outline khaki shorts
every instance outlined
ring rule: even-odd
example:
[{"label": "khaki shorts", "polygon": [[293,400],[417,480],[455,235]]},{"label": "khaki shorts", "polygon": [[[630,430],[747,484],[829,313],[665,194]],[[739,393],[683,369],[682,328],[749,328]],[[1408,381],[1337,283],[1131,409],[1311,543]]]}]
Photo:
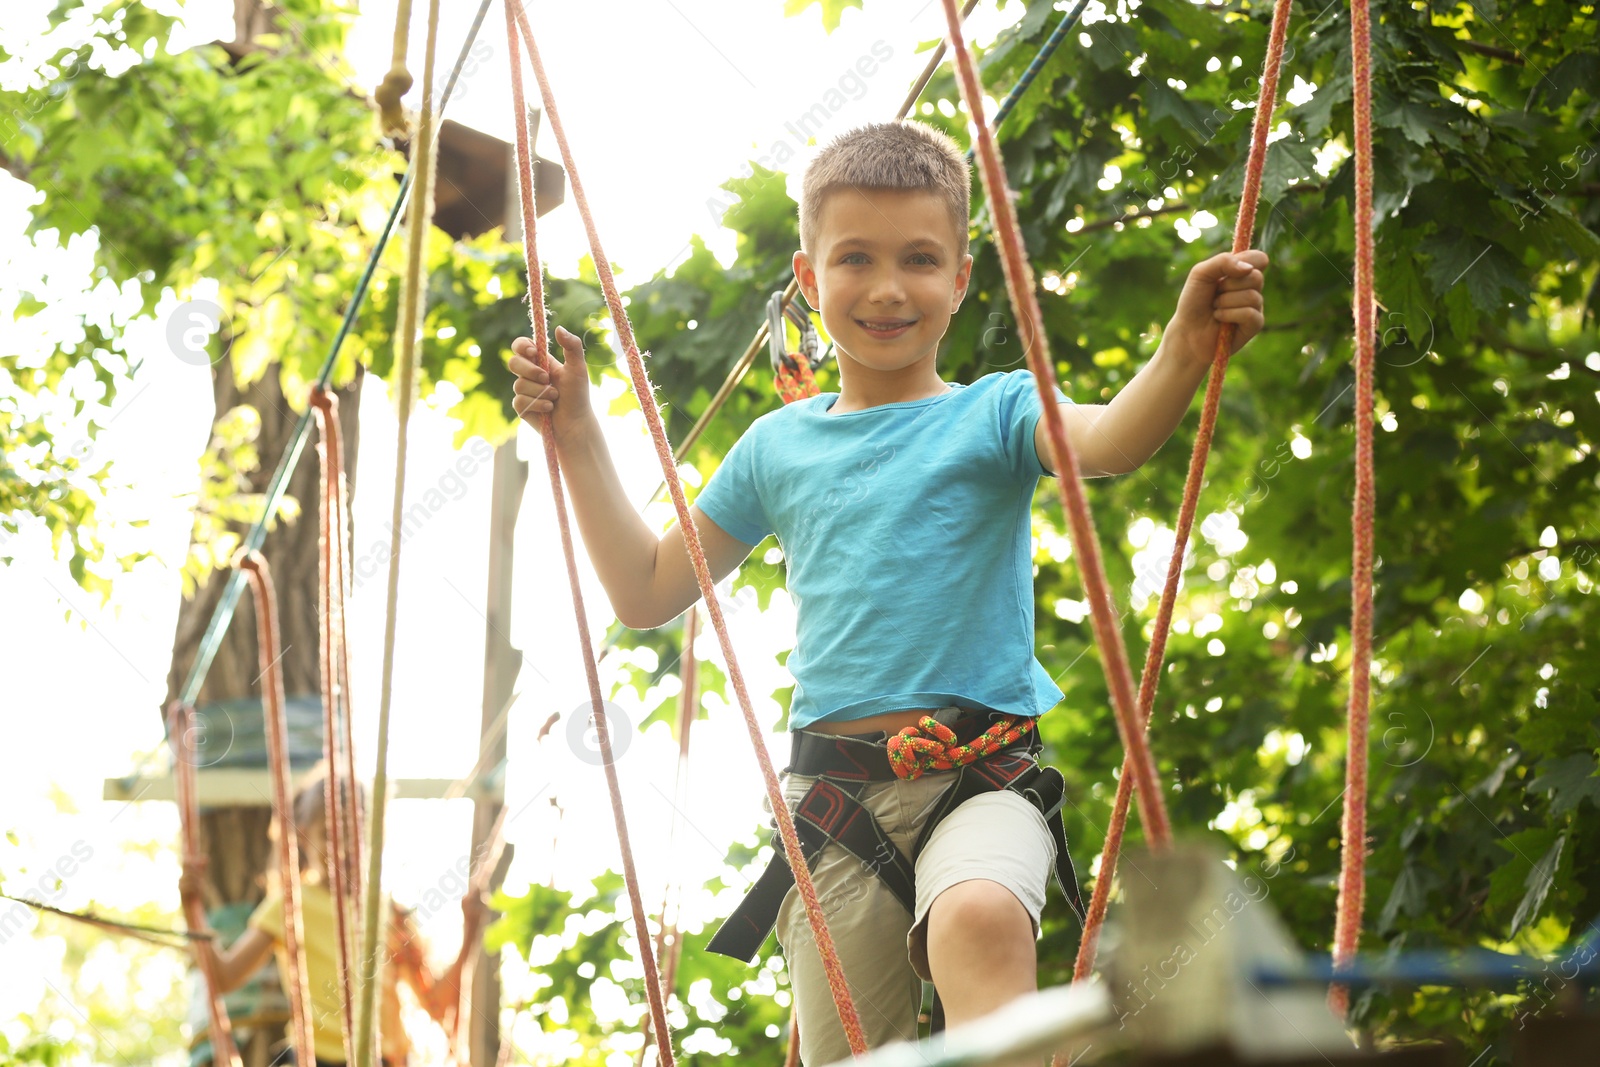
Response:
[{"label": "khaki shorts", "polygon": [[[996,881],[1010,890],[1029,912],[1036,936],[1057,849],[1041,812],[1016,792],[1002,791],[975,796],[941,821],[915,863],[916,914],[911,916],[879,877],[837,843],[827,844],[812,876],[870,1048],[900,1039],[916,1040],[923,979],[929,979],[924,923],[934,899],[953,885],[978,878]],[[799,1020],[802,1062],[817,1067],[849,1059],[851,1054],[798,891],[792,888],[783,902],[775,929],[785,956]],[[859,799],[907,857],[941,794],[953,784],[957,772],[930,772],[913,781],[897,780],[868,784]],[[792,813],[816,778],[790,774],[783,793]]]}]

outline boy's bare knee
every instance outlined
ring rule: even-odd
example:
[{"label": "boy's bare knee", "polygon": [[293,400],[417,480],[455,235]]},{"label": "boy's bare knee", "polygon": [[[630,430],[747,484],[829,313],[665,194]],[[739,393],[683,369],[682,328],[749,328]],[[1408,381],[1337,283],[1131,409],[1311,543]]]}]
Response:
[{"label": "boy's bare knee", "polygon": [[935,942],[986,946],[994,950],[1006,950],[1023,944],[1031,953],[1033,945],[1032,923],[1027,911],[1011,890],[1000,883],[984,879],[975,879],[959,883],[942,892],[934,901],[929,910],[927,934],[931,951]]},{"label": "boy's bare knee", "polygon": [[1032,923],[1028,911],[1008,888],[995,881],[976,879],[954,885],[936,897],[929,911],[927,935],[929,971],[944,1003],[947,1025],[954,1027],[982,1017],[1036,988],[1036,962]]}]

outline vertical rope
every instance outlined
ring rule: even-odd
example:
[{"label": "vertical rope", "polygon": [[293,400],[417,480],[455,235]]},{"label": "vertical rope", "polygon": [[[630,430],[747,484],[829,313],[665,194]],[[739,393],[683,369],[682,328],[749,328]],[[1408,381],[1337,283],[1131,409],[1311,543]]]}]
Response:
[{"label": "vertical rope", "polygon": [[[648,922],[640,894],[605,710],[581,590],[553,431],[547,418],[540,427],[569,581],[576,624],[591,702],[592,714],[613,813],[648,1002],[661,1067],[673,1067],[674,1057]],[[549,366],[542,273],[537,253],[537,213],[532,181],[532,158],[515,21],[522,16],[519,0],[506,0],[506,15],[512,77],[512,87],[525,258],[529,282],[530,320],[535,334],[537,358],[542,367]],[[555,112],[546,94],[546,112],[555,123]],[[568,172],[576,192],[577,177],[568,161]]]},{"label": "vertical rope", "polygon": [[319,669],[323,709],[325,814],[328,842],[327,866],[334,905],[342,1004],[341,1023],[347,1064],[354,1060],[354,994],[352,974],[353,943],[351,939],[345,837],[343,762],[339,724],[341,696],[336,679],[340,661],[339,639],[342,635],[342,596],[342,563],[336,543],[342,519],[338,475],[341,446],[336,397],[315,385],[310,397],[318,424],[322,485],[319,550]]},{"label": "vertical rope", "polygon": [[1157,780],[1155,764],[1139,719],[1129,662],[1113,607],[1099,546],[1076,461],[1054,393],[1056,378],[1032,274],[1018,227],[1002,162],[991,128],[984,117],[984,99],[971,53],[965,43],[955,0],[944,0],[951,51],[958,70],[958,83],[971,118],[980,165],[1010,297],[1024,340],[1024,350],[1037,384],[1057,472],[1058,489],[1069,524],[1093,618],[1093,626],[1124,747],[1131,761],[1141,817],[1151,846],[1164,849],[1170,846],[1170,825]]},{"label": "vertical rope", "polygon": [[[1196,435],[1175,531],[1174,545],[1140,681],[1138,698],[1141,729],[1148,730],[1184,563],[1219,409],[1223,381],[1230,359],[1235,324],[1223,323],[1219,330],[1200,421]],[[1264,168],[1290,16],[1290,0],[1276,0],[1231,251],[1240,253],[1250,248]],[[1093,894],[1089,905],[1074,969],[1074,981],[1084,980],[1094,969],[1099,934],[1103,923],[1123,839],[1132,788],[1130,757],[1125,756]]]},{"label": "vertical rope", "polygon": [[[1371,111],[1371,32],[1368,0],[1351,0],[1351,15],[1355,188],[1355,276],[1353,306],[1356,383],[1355,416],[1355,487],[1353,512],[1351,655],[1346,774],[1342,828],[1342,854],[1333,955],[1336,968],[1350,964],[1358,944],[1363,912],[1366,835],[1368,727],[1372,630],[1372,577],[1375,505],[1373,442],[1374,364],[1373,191]],[[1349,989],[1341,984],[1330,988],[1329,1005],[1343,1019],[1349,1007]]]},{"label": "vertical rope", "polygon": [[409,417],[413,401],[419,336],[425,312],[425,249],[433,212],[435,154],[433,87],[440,0],[429,0],[427,39],[425,44],[422,106],[412,146],[417,158],[417,177],[408,220],[408,246],[396,344],[398,422],[381,682],[364,901],[355,1062],[361,1067],[374,1067],[380,1042],[374,1011],[380,932],[388,928],[381,910],[381,883],[387,791],[387,764],[392,697]]},{"label": "vertical rope", "polygon": [[393,34],[391,68],[374,93],[374,98],[380,109],[380,123],[386,135],[401,136],[406,132],[407,125],[400,101],[414,83],[406,65],[412,0],[398,0],[395,26]]},{"label": "vertical rope", "polygon": [[237,563],[251,584],[255,605],[264,717],[274,808],[278,823],[278,867],[281,884],[284,938],[287,973],[281,976],[285,994],[291,1005],[292,1035],[297,1063],[313,1064],[312,1019],[306,964],[303,920],[301,908],[299,854],[290,777],[287,724],[284,709],[284,690],[275,594],[267,562],[259,552],[243,553]]},{"label": "vertical rope", "polygon": [[[175,795],[179,812],[181,840],[186,867],[204,861],[200,838],[200,818],[197,791],[195,756],[192,744],[193,708],[175,700],[168,710],[168,738],[172,748]],[[213,1063],[231,1067],[241,1067],[241,1060],[232,1034],[231,1023],[220,993],[214,954],[208,951],[194,953],[205,984],[210,1027],[209,1038],[213,1053]],[[198,897],[182,901],[187,929],[192,933],[203,933],[208,927],[202,902]]]},{"label": "vertical rope", "polygon": [[791,1017],[788,1029],[785,1057],[785,1067],[800,1067],[800,1039],[798,1021],[797,1005],[791,1005]]},{"label": "vertical rope", "polygon": [[[692,520],[651,384],[599,236],[585,194],[531,30],[519,0],[507,0],[517,6],[516,19],[537,80],[549,122],[567,170],[574,202],[583,220],[599,280],[609,308],[620,345],[626,356],[635,393],[649,428],[707,610],[723,651],[727,668],[759,764],[787,858],[795,878],[847,1040],[856,1056],[867,1052],[865,1034],[794,828],[793,818],[785,802],[721,610],[697,528]],[[552,471],[556,471],[553,444],[546,424],[546,449]],[[563,507],[557,507],[565,544],[571,544]],[[568,548],[569,576],[576,592],[576,563]],[[660,991],[655,982],[645,982],[654,1004],[659,1003]],[[635,894],[634,905],[637,925],[643,926],[643,909]],[[586,666],[593,678],[592,652],[585,641]],[[597,732],[603,743],[607,736],[601,715],[597,720]],[[648,938],[642,936],[641,956],[649,956]],[[597,681],[590,681],[597,710],[599,706]],[[547,359],[542,335],[539,340],[540,359]],[[645,974],[655,973],[647,958]],[[663,1067],[670,1067],[671,1060],[663,1056]]]},{"label": "vertical rope", "polygon": [[[365,824],[353,744],[353,702],[350,685],[350,650],[346,627],[348,617],[346,611],[351,580],[349,551],[350,511],[342,454],[342,433],[336,407],[330,410],[329,421],[331,431],[326,437],[334,444],[327,456],[329,467],[327,476],[334,488],[335,521],[330,528],[331,540],[330,567],[336,580],[332,586],[335,598],[332,608],[335,633],[338,725],[340,733],[340,757],[342,764],[336,776],[341,783],[341,814],[346,887],[352,909],[361,896],[362,829]],[[352,947],[359,939],[359,922],[352,922]]]},{"label": "vertical rope", "polygon": [[[350,647],[346,631],[347,614],[345,608],[349,600],[352,579],[349,547],[350,527],[350,504],[340,448],[332,453],[333,466],[330,474],[337,486],[338,521],[333,528],[333,565],[338,581],[335,587],[339,598],[336,607],[339,699],[341,742],[343,803],[342,807],[345,880],[353,912],[362,895],[363,830],[366,812],[357,774],[353,734],[353,700],[351,687]],[[360,941],[360,916],[353,914],[352,945]],[[337,431],[332,439],[343,442]]]}]

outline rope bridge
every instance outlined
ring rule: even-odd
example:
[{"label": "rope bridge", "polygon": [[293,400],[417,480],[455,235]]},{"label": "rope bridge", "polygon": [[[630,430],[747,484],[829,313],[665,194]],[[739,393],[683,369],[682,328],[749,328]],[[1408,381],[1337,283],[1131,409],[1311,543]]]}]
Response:
[{"label": "rope bridge", "polygon": [[[255,583],[264,662],[271,645],[270,579],[256,553],[301,449],[314,412],[321,431],[324,466],[322,614],[337,625],[325,629],[321,651],[327,751],[342,765],[329,779],[327,801],[346,1010],[345,1041],[352,1062],[370,1067],[374,1058],[373,998],[386,768],[400,545],[391,545],[377,761],[365,884],[359,874],[361,848],[350,739],[348,646],[343,637],[346,526],[336,411],[324,389],[400,209],[415,185],[397,350],[400,373],[400,431],[394,500],[396,543],[404,492],[405,438],[425,289],[422,248],[431,209],[434,112],[431,98],[439,0],[430,0],[418,150],[328,353],[309,407],[269,484],[263,514],[247,535],[239,567],[230,577],[177,703],[193,703],[248,577]],[[1090,510],[1060,410],[1054,402],[1055,368],[994,131],[1083,12],[1082,0],[1063,18],[990,123],[983,119],[983,90],[960,23],[976,1],[942,0],[959,89],[973,123],[973,150],[988,199],[1010,299],[1019,316],[1030,370],[1039,392],[1062,500],[1126,757],[1074,975],[1079,981],[1091,974],[1129,807],[1136,798],[1148,842],[1157,849],[1169,846],[1171,831],[1147,731],[1229,359],[1233,329],[1224,323],[1219,333],[1176,529],[1175,544],[1139,686],[1136,690]],[[525,48],[583,220],[597,272],[694,569],[764,779],[767,795],[853,1053],[865,1054],[867,1041],[744,682],[640,352],[603,248],[528,19],[518,0],[506,0],[518,171],[532,325],[538,362],[548,368],[543,282],[537,254],[532,161],[520,56]],[[1352,35],[1355,97],[1357,454],[1349,739],[1335,969],[1350,962],[1359,936],[1365,839],[1366,740],[1371,649],[1373,256],[1371,227],[1370,22],[1366,0],[1352,0]],[[541,428],[599,745],[612,805],[649,1004],[650,1031],[664,1067],[674,1063],[664,1003],[673,967],[659,968],[638,885],[583,600],[551,426],[546,419]],[[1233,245],[1235,253],[1250,247],[1289,20],[1289,0],[1276,0]],[[293,833],[281,851],[296,1049],[310,1056],[303,983],[296,975],[298,908],[294,903]],[[770,327],[764,324],[724,386],[678,448],[685,452],[743,373]],[[355,935],[343,922],[347,897],[365,891],[360,981],[349,981]],[[906,742],[905,760],[934,769],[950,755]],[[438,107],[445,105],[488,7],[484,0]],[[397,24],[395,62],[384,91],[394,95],[405,71],[403,29]],[[942,44],[899,111],[905,116],[942,58]],[[276,804],[287,811],[287,774],[275,774]],[[1330,1000],[1340,1014],[1348,1007],[1346,991],[1335,985]],[[231,1058],[223,1024],[213,1019],[223,1060]],[[286,772],[286,756],[273,744],[275,769]],[[281,715],[269,722],[269,743],[281,728]],[[781,301],[791,301],[798,287],[791,282]],[[268,671],[269,720],[274,683]]]}]

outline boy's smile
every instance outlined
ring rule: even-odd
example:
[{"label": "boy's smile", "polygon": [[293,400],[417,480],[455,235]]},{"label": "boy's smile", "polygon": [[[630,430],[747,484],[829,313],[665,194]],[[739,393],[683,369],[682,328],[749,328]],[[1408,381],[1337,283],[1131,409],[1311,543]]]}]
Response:
[{"label": "boy's smile", "polygon": [[830,193],[824,205],[815,249],[795,253],[794,269],[808,301],[819,311],[840,363],[841,397],[834,409],[851,410],[930,395],[944,390],[934,365],[938,344],[965,293],[971,268],[971,256],[961,253],[955,224],[945,200],[935,193],[918,190],[844,189]]}]

